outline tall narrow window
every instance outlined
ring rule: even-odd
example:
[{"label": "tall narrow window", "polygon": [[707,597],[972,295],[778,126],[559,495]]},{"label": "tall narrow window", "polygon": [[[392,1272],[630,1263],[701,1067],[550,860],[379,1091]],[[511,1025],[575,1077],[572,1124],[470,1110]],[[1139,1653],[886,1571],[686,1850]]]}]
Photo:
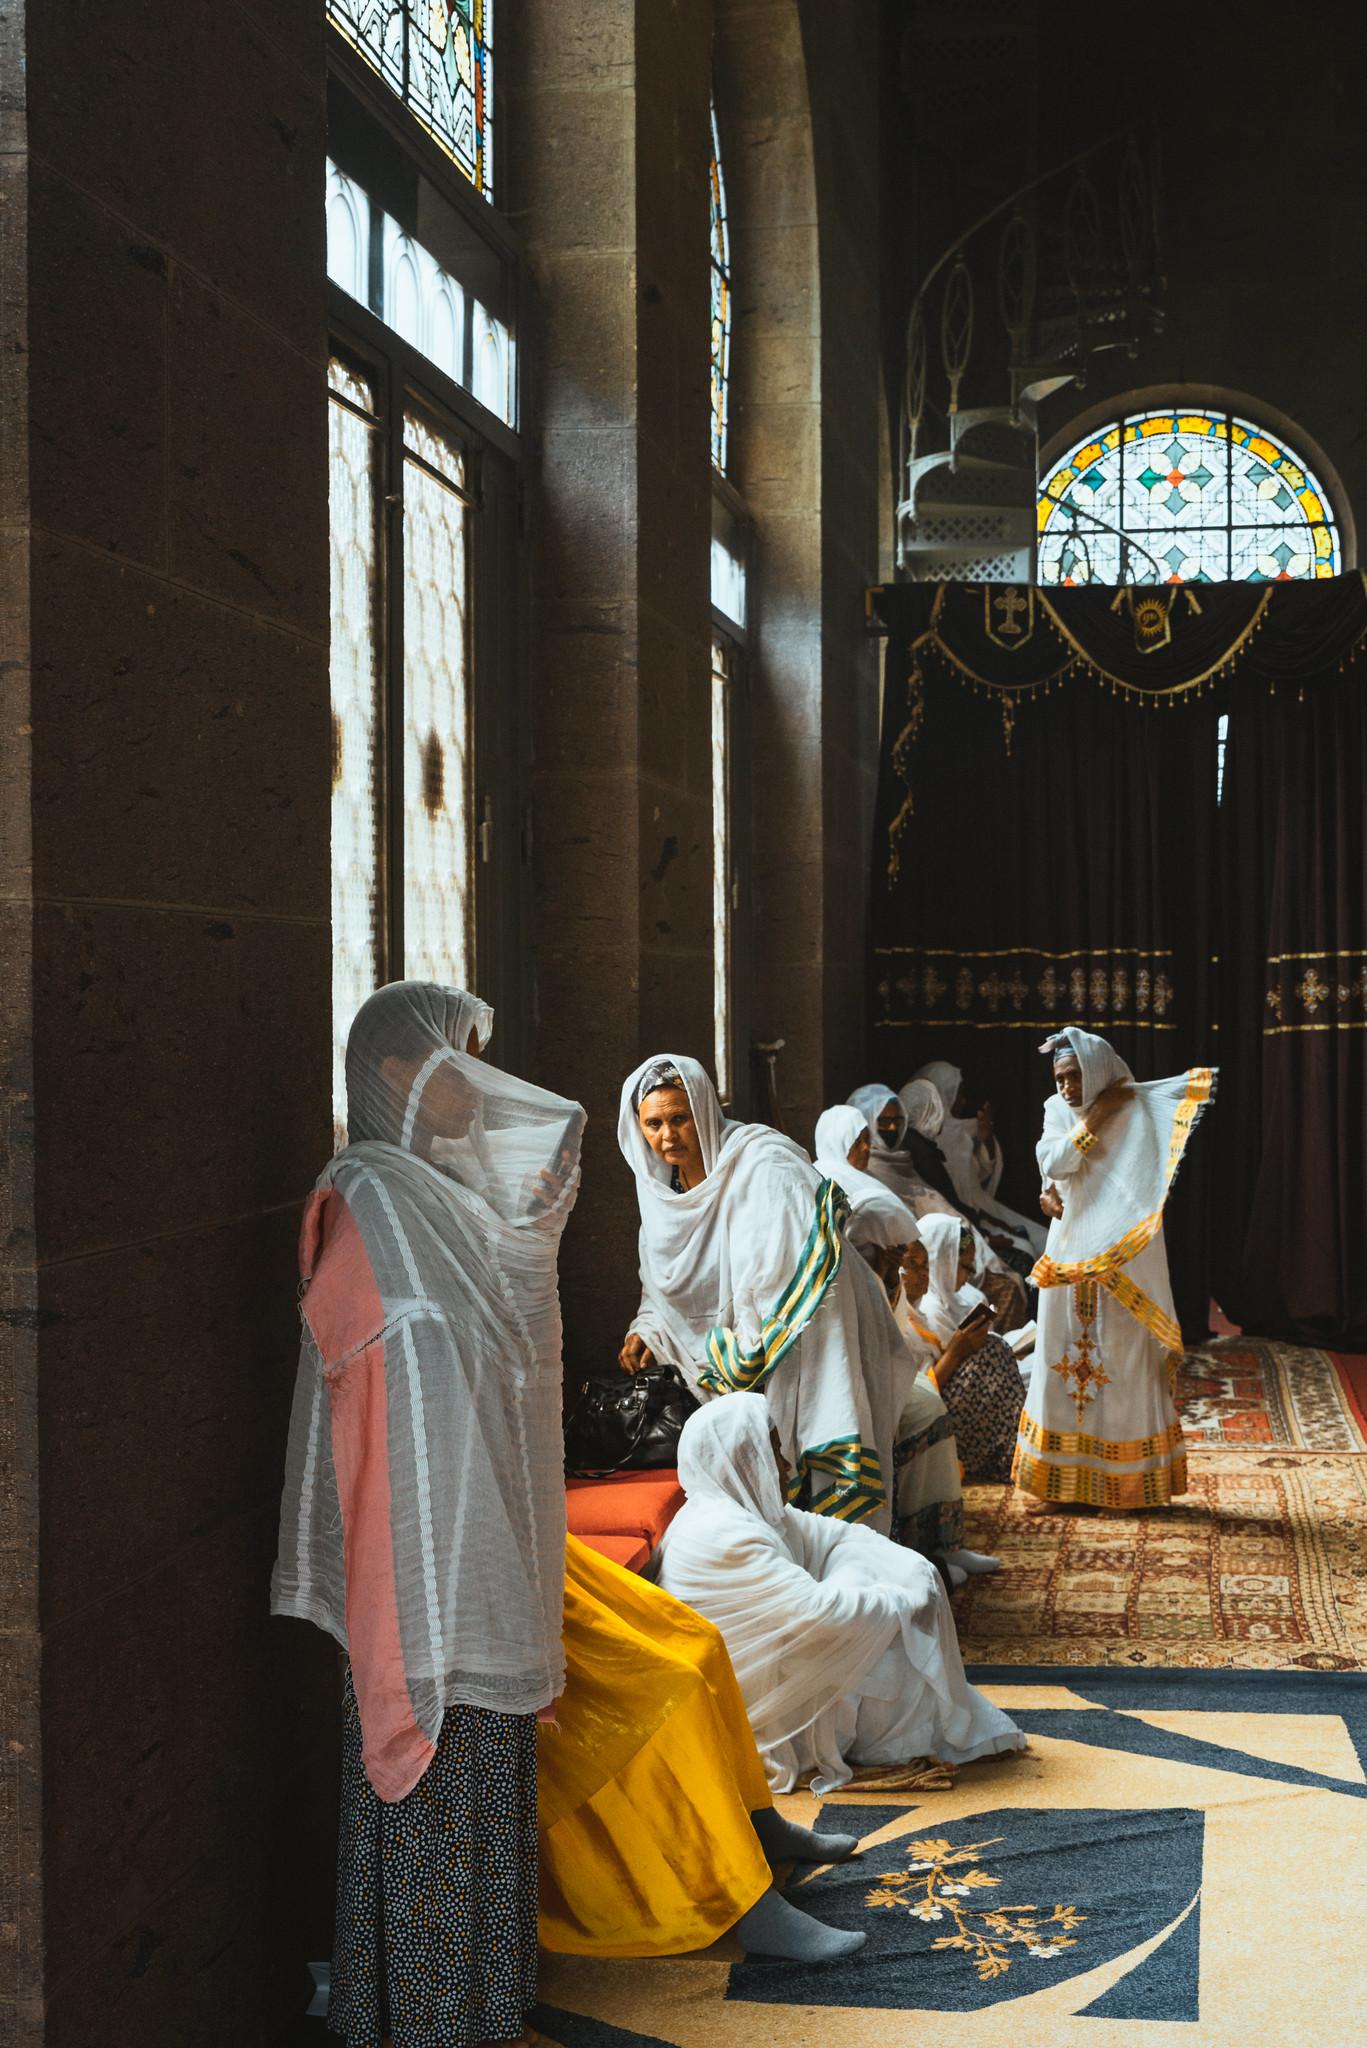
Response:
[{"label": "tall narrow window", "polygon": [[1038,576],[1044,585],[1300,580],[1334,577],[1342,567],[1340,535],[1332,504],[1303,458],[1269,430],[1230,411],[1174,407],[1131,414],[1083,437],[1043,480],[1038,500]]},{"label": "tall narrow window", "polygon": [[715,105],[711,109],[710,211],[711,227],[711,375],[710,380],[712,465],[725,475],[728,456],[730,353],[732,309],[732,291],[729,229]]},{"label": "tall narrow window", "polygon": [[723,1102],[730,1102],[733,1092],[732,999],[732,906],[733,878],[731,802],[731,706],[732,652],[724,638],[714,636],[712,644],[712,724],[714,1039],[716,1085]]},{"label": "tall narrow window", "polygon": [[404,973],[409,977],[459,986],[470,984],[470,835],[467,494],[465,457],[459,444],[408,411],[404,419],[404,700],[403,739],[404,891]]},{"label": "tall narrow window", "polygon": [[482,196],[492,198],[493,82],[493,0],[327,0],[328,17],[345,39],[409,109]]},{"label": "tall narrow window", "polygon": [[382,898],[382,719],[378,654],[379,584],[378,471],[381,452],[375,397],[370,381],[336,357],[329,364],[329,468],[332,757],[333,1095],[336,1142],[345,1140],[345,1041],[358,1006],[384,976],[384,935]]}]

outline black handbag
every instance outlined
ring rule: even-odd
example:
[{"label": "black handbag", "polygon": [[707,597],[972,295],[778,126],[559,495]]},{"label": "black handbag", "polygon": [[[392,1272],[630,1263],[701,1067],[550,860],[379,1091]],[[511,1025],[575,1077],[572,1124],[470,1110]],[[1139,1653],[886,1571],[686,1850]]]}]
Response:
[{"label": "black handbag", "polygon": [[578,1400],[566,1426],[566,1471],[573,1478],[601,1478],[622,1470],[667,1467],[676,1464],[678,1439],[687,1418],[699,1405],[673,1367],[655,1362],[632,1377],[619,1372],[607,1378],[590,1377],[581,1382]]}]

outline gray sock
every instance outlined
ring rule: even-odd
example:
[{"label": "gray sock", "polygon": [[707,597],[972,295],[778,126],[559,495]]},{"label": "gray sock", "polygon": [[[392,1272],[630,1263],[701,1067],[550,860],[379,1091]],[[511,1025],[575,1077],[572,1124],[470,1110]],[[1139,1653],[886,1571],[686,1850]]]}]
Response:
[{"label": "gray sock", "polygon": [[734,1930],[748,1952],[810,1963],[829,1963],[850,1955],[866,1944],[865,1932],[834,1930],[795,1908],[771,1887],[735,1925]]},{"label": "gray sock", "polygon": [[820,1834],[789,1820],[772,1807],[751,1812],[752,1823],[768,1860],[772,1863],[787,1861],[826,1863],[841,1861],[858,1849],[858,1836],[842,1834]]}]

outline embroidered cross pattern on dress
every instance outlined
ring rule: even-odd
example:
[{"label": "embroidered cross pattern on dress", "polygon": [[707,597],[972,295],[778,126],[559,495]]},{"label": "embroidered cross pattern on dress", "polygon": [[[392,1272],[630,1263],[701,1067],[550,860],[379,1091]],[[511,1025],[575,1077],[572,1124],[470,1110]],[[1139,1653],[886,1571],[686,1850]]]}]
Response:
[{"label": "embroidered cross pattern on dress", "polygon": [[1073,1351],[1065,1352],[1052,1369],[1070,1386],[1079,1424],[1083,1421],[1087,1405],[1096,1398],[1096,1388],[1110,1383],[1094,1334],[1098,1305],[1097,1284],[1092,1281],[1082,1281],[1074,1287],[1074,1304],[1080,1327],[1079,1337]]}]

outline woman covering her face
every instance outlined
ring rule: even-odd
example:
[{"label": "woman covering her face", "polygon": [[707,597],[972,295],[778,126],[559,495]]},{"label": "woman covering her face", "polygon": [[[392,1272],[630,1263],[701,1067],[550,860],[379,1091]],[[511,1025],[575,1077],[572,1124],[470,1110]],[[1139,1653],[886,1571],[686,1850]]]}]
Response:
[{"label": "woman covering her face", "polygon": [[645,1062],[623,1085],[619,1126],[620,1147],[635,1176],[640,1212],[641,1305],[620,1356],[627,1371],[656,1359],[675,1367],[703,1399],[738,1390],[763,1392],[793,1470],[796,1495],[815,1511],[890,1529],[897,1425],[915,1376],[880,1285],[861,1257],[849,1255],[843,1234],[848,1205],[838,1186],[818,1171],[799,1146],[768,1126],[725,1121],[713,1084],[696,1061],[669,1053]]},{"label": "woman covering her face", "polygon": [[[272,1611],[314,1622],[346,1650],[343,1801],[330,2022],[352,2039],[436,2048],[523,2038],[537,1966],[536,1716],[562,1693],[565,1524],[557,1256],[559,1239],[577,1190],[582,1109],[482,1062],[493,1013],[466,992],[411,981],[382,988],[359,1009],[346,1049],[349,1144],[325,1168],[305,1209],[300,1242],[302,1344],[289,1437]],[[431,1871],[460,1867],[460,1891],[438,1892]],[[503,1930],[491,1949],[481,1930]]]},{"label": "woman covering her face", "polygon": [[1117,1507],[1158,1506],[1186,1490],[1186,1459],[1171,1387],[1183,1347],[1169,1280],[1162,1225],[1167,1195],[1190,1134],[1213,1098],[1217,1075],[1208,1067],[1142,1085],[1106,1040],[1073,1027],[1046,1041],[1055,1079],[1036,1153],[1044,1185],[1040,1205],[1051,1220],[1046,1249],[1033,1274],[1040,1289],[1039,1336],[1017,1444],[1015,1484],[1040,1500]]}]

